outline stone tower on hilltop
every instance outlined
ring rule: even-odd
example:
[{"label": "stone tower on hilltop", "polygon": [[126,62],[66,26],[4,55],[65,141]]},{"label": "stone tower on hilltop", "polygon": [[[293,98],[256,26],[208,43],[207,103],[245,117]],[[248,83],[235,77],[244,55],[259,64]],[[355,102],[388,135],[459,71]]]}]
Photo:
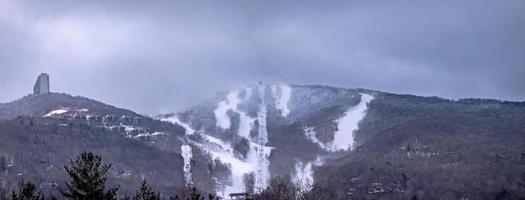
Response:
[{"label": "stone tower on hilltop", "polygon": [[47,94],[50,92],[49,81],[49,75],[45,73],[43,73],[39,75],[37,80],[34,86],[33,93],[34,95]]}]

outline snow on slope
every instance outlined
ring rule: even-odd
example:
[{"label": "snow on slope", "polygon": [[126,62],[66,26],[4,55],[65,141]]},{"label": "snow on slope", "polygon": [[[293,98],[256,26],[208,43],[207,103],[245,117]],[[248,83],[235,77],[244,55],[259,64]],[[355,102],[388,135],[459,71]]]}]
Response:
[{"label": "snow on slope", "polygon": [[317,138],[316,133],[314,129],[314,127],[304,127],[304,133],[307,139],[312,142],[319,145],[322,149],[329,150],[329,148],[322,142]]},{"label": "snow on slope", "polygon": [[[220,148],[211,148],[208,146],[203,146],[213,157],[230,166],[231,174],[230,183],[222,183],[223,188],[219,188],[217,192],[224,195],[231,193],[236,193],[246,191],[244,180],[245,175],[251,174],[255,176],[255,191],[259,191],[265,188],[269,179],[269,156],[272,148],[265,146],[268,140],[266,125],[267,111],[264,99],[265,91],[266,87],[262,84],[258,89],[260,100],[259,110],[257,114],[257,118],[253,118],[249,116],[245,112],[238,110],[238,105],[248,100],[252,93],[252,88],[246,88],[244,98],[240,99],[238,91],[230,92],[224,101],[219,102],[216,110],[214,111],[217,122],[217,126],[223,129],[230,128],[231,124],[230,118],[227,114],[228,111],[236,112],[240,115],[239,127],[237,135],[246,139],[249,141],[249,149],[245,159],[237,155],[234,151],[230,144],[223,142],[219,139],[209,136],[205,136],[209,142],[215,143]],[[255,120],[258,120],[258,135],[255,139],[250,136],[250,132],[254,127]]]},{"label": "snow on slope", "polygon": [[[160,119],[160,120],[179,125],[186,129],[186,135],[197,134],[203,138],[203,141],[197,141],[189,140],[190,144],[200,149],[211,156],[213,162],[218,161],[230,167],[231,173],[230,182],[226,183],[218,183],[216,190],[217,193],[223,196],[229,195],[227,194],[245,191],[243,177],[244,179],[244,174],[250,174],[254,173],[257,166],[256,154],[254,150],[258,145],[250,141],[250,150],[245,160],[239,154],[235,152],[231,144],[220,139],[200,132],[196,132],[188,125],[181,122],[176,116],[172,116],[172,117]],[[191,163],[192,153],[191,145],[181,145],[181,152],[184,162],[183,171],[186,184],[192,183]],[[251,129],[240,129],[238,132],[247,131],[248,133],[237,133],[240,135],[249,135]],[[263,147],[264,151],[268,152],[270,151],[269,147]]]},{"label": "snow on slope", "polygon": [[51,111],[48,113],[42,116],[45,117],[51,117],[55,115],[60,115],[71,111],[80,112],[88,112],[88,109],[82,108],[84,109],[80,109],[72,110],[69,108],[61,108]]},{"label": "snow on slope", "polygon": [[227,115],[228,111],[232,111],[238,113],[240,117],[239,131],[238,132],[240,136],[248,139],[250,131],[252,127],[255,120],[254,118],[249,117],[246,113],[239,110],[238,107],[239,104],[249,99],[252,93],[252,88],[245,88],[245,95],[243,99],[239,99],[239,92],[235,91],[231,92],[227,95],[226,100],[219,102],[217,108],[214,112],[216,120],[216,125],[223,129],[229,129],[231,126],[231,118]]},{"label": "snow on slope", "polygon": [[[243,159],[238,156],[236,156],[234,150],[230,144],[223,141],[217,138],[207,135],[201,135],[204,137],[207,143],[205,144],[195,144],[206,152],[211,155],[213,160],[218,160],[222,163],[228,165],[232,173],[230,179],[231,182],[227,183],[221,183],[218,187],[216,192],[222,196],[226,196],[231,193],[236,193],[240,192],[245,191],[243,179],[245,174],[253,173],[255,167],[255,154],[252,150],[248,152],[247,159]],[[250,149],[252,149],[252,144],[250,144]]]},{"label": "snow on slope", "polygon": [[50,116],[62,114],[67,112],[70,110],[63,108],[55,110],[54,110],[44,115],[44,117],[50,117]]},{"label": "snow on slope", "polygon": [[[134,138],[147,137],[158,136],[162,135],[166,135],[166,133],[162,132],[154,132],[152,133],[142,133],[135,136],[134,137]],[[132,130],[134,130],[133,128]],[[131,137],[130,135],[129,137]]]},{"label": "snow on slope", "polygon": [[[204,139],[204,143],[190,140],[188,141],[197,148],[201,149],[212,157],[213,161],[218,161],[229,166],[231,172],[231,176],[227,182],[218,183],[216,191],[220,195],[225,196],[231,193],[235,193],[242,192],[246,190],[244,181],[245,175],[254,175],[256,182],[256,190],[265,188],[269,179],[269,157],[272,147],[263,146],[267,143],[266,116],[267,112],[265,103],[262,97],[264,97],[265,86],[259,86],[259,94],[261,101],[257,118],[250,117],[246,112],[239,110],[238,106],[249,99],[253,92],[253,88],[248,88],[244,90],[244,96],[240,98],[240,91],[229,92],[224,100],[219,102],[214,112],[216,120],[216,126],[224,130],[231,128],[231,120],[227,113],[232,112],[239,114],[240,118],[239,123],[239,127],[237,131],[237,135],[248,140],[249,150],[244,157],[234,150],[231,144],[209,135],[205,133],[197,133]],[[160,120],[179,125],[186,129],[187,136],[196,133],[189,125],[181,122],[176,115],[166,118],[161,118]],[[258,136],[255,138],[250,137],[250,133],[254,126],[255,119],[259,122]],[[189,155],[182,155],[191,158],[191,153],[188,153],[188,149],[183,144],[181,151]],[[185,171],[186,180],[191,180],[191,173]],[[185,163],[184,171],[188,168]],[[192,151],[190,146],[189,152]]]},{"label": "snow on slope", "polygon": [[314,183],[314,174],[313,167],[315,166],[319,166],[323,164],[323,160],[321,157],[317,157],[317,159],[313,161],[305,163],[301,161],[297,161],[295,164],[295,173],[293,177],[292,176],[292,181],[300,186],[305,189],[310,190],[312,187]]},{"label": "snow on slope", "polygon": [[[216,106],[212,111],[216,120],[215,126],[222,130],[226,130],[232,127],[231,113],[239,115],[236,135],[248,140],[248,150],[244,156],[233,148],[234,144],[222,139],[211,136],[203,130],[195,132],[190,125],[180,121],[177,116],[168,117],[160,120],[179,125],[186,129],[187,135],[196,134],[204,140],[197,140],[188,136],[188,141],[194,148],[198,148],[211,156],[213,162],[219,162],[229,167],[231,174],[227,177],[213,177],[217,181],[216,190],[217,194],[224,196],[233,193],[246,192],[245,183],[246,174],[254,177],[254,192],[258,192],[267,187],[270,178],[269,165],[269,157],[273,148],[266,146],[268,141],[267,118],[268,105],[272,106],[281,111],[280,115],[286,117],[290,112],[288,105],[292,91],[290,87],[286,85],[261,85],[253,87],[228,93]],[[334,152],[353,149],[354,140],[353,132],[357,130],[360,120],[366,115],[367,105],[373,98],[370,94],[361,94],[359,103],[346,111],[343,116],[337,120],[337,130],[334,134],[334,140],[330,142],[321,142],[317,137],[314,127],[304,126],[304,133],[306,138],[328,152]],[[313,175],[313,168],[322,164],[321,159],[305,162],[295,161],[292,181],[311,186],[314,180]],[[255,105],[258,110],[255,116],[251,116],[242,109]],[[185,180],[191,180],[191,173],[186,169],[192,166],[184,164]],[[276,101],[266,105],[267,94]],[[256,131],[256,135],[250,135],[251,131]]]},{"label": "snow on slope", "polygon": [[346,112],[344,116],[337,121],[338,125],[337,130],[334,134],[334,139],[330,147],[330,151],[334,152],[339,151],[351,150],[353,148],[354,140],[354,131],[358,129],[358,125],[361,119],[366,115],[367,105],[374,97],[368,94],[361,93],[361,99],[358,105],[351,108]]},{"label": "snow on slope", "polygon": [[[231,175],[229,182],[225,183],[220,183],[216,191],[219,195],[226,196],[231,193],[237,193],[242,192],[246,190],[244,182],[244,175],[249,174],[253,174],[255,175],[258,165],[256,153],[254,150],[260,146],[254,143],[249,143],[250,150],[244,160],[240,155],[236,154],[231,144],[224,142],[217,138],[207,135],[202,135],[208,143],[203,145],[197,144],[198,147],[202,149],[206,152],[211,155],[213,160],[217,160],[226,165],[230,167]],[[263,146],[261,149],[268,154],[272,148]]]},{"label": "snow on slope", "polygon": [[282,117],[287,117],[287,116],[290,112],[288,105],[291,95],[291,91],[292,91],[291,87],[287,85],[272,85],[271,88],[272,93],[275,100],[275,106],[279,111],[280,109]]},{"label": "snow on slope", "polygon": [[181,148],[181,152],[183,159],[184,163],[183,167],[183,171],[185,180],[185,182],[187,185],[192,183],[191,165],[192,151],[191,146],[187,145],[182,145]]},{"label": "snow on slope", "polygon": [[174,115],[167,118],[163,118],[159,119],[162,121],[170,122],[170,123],[178,125],[184,128],[185,130],[186,135],[193,135],[195,132],[195,130],[193,129],[187,124],[181,121],[180,120],[176,115]]},{"label": "snow on slope", "polygon": [[217,109],[214,112],[216,119],[216,125],[221,128],[224,129],[229,129],[231,126],[231,122],[230,118],[227,114],[228,111],[238,111],[237,106],[241,101],[239,97],[239,93],[238,91],[234,91],[229,93],[224,101],[219,102]]}]

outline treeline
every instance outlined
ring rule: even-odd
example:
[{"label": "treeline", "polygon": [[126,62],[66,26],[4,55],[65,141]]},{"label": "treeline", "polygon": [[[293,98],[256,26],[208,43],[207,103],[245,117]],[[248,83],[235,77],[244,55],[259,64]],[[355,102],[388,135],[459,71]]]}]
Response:
[{"label": "treeline", "polygon": [[[59,195],[55,196],[51,195],[47,196],[37,190],[35,185],[29,181],[22,181],[18,183],[18,189],[8,192],[6,188],[0,187],[0,200],[51,200],[60,199],[83,200],[115,200],[119,199],[124,200],[161,200],[161,194],[156,192],[152,186],[148,184],[144,179],[133,196],[125,196],[119,198],[117,194],[119,187],[111,187],[106,185],[107,177],[106,175],[111,168],[111,164],[103,164],[101,156],[88,152],[81,152],[75,160],[70,160],[69,165],[63,166],[70,180],[65,184],[65,188],[55,187]],[[162,199],[179,200],[215,200],[220,199],[211,193],[206,198],[198,192],[196,188],[190,188],[187,194],[182,197],[177,195]]]},{"label": "treeline", "polygon": [[[163,199],[176,200],[218,200],[223,198],[213,194],[202,195],[195,187],[189,185],[186,189],[186,194],[180,196],[176,195],[174,196],[164,197],[158,192],[145,180],[143,180],[133,196],[118,197],[117,193],[120,188],[106,185],[107,176],[106,175],[111,168],[111,164],[103,164],[100,156],[86,151],[79,154],[75,160],[70,160],[69,165],[63,166],[70,180],[65,184],[65,188],[55,187],[57,196],[51,195],[46,195],[38,191],[36,187],[32,182],[23,180],[18,183],[18,188],[12,191],[8,191],[4,186],[0,185],[0,200],[53,200],[60,199],[83,200],[157,200]],[[331,192],[317,187],[311,187],[301,186],[292,182],[287,178],[277,178],[270,181],[269,187],[258,194],[242,194],[241,198],[249,200],[313,200],[334,199],[335,195]]]}]

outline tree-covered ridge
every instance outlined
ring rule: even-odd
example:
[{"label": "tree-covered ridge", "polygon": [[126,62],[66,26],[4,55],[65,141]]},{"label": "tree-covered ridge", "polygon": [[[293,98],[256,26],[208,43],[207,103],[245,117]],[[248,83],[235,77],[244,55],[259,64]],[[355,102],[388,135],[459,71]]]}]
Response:
[{"label": "tree-covered ridge", "polygon": [[[297,174],[309,176],[323,193],[334,194],[336,199],[434,199],[439,198],[462,199],[481,199],[498,195],[517,200],[525,195],[525,148],[525,103],[482,99],[469,99],[453,100],[436,97],[392,94],[369,90],[306,86],[294,87],[296,106],[290,106],[290,115],[285,119],[278,110],[269,105],[267,121],[268,145],[273,148],[269,157],[269,170],[272,178],[283,177],[296,181]],[[181,194],[188,190],[185,180],[191,180],[204,193],[220,192],[222,186],[229,184],[231,171],[227,165],[216,161],[207,150],[228,149],[234,158],[246,158],[251,144],[248,140],[236,137],[241,122],[240,113],[227,112],[232,126],[227,130],[217,129],[214,112],[218,105],[214,101],[180,114],[175,113],[163,117],[174,117],[178,122],[171,124],[158,118],[153,119],[152,126],[160,129],[177,127],[178,131],[154,137],[132,137],[82,122],[69,121],[60,117],[32,117],[22,116],[8,120],[0,120],[0,185],[7,183],[8,193],[16,189],[19,180],[31,180],[39,191],[46,195],[56,193],[55,184],[66,189],[65,182],[70,179],[61,166],[78,153],[84,150],[95,152],[111,163],[111,169],[107,173],[107,185],[120,188],[116,194],[132,197],[141,187],[145,198],[168,197],[173,194]],[[341,152],[326,152],[325,146],[335,139],[334,132],[341,128],[338,124],[338,119],[359,102],[360,92],[375,96],[353,133],[355,149]],[[239,109],[253,115],[258,106],[256,99],[241,105]],[[191,158],[185,160],[180,145],[191,147]],[[259,121],[254,121],[254,127],[249,134],[255,136]],[[185,168],[190,165],[190,178],[186,179]],[[310,163],[319,158],[323,163],[316,166]],[[242,186],[233,191],[243,195]],[[209,135],[222,142],[210,142]],[[226,148],[222,143],[231,143],[231,149]],[[186,134],[184,129],[191,130],[191,134]],[[245,173],[248,181],[251,174]]]}]

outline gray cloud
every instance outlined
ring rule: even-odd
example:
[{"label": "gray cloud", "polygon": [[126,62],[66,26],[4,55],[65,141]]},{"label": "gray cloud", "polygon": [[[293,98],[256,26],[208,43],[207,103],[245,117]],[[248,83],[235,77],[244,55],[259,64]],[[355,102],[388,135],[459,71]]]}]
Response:
[{"label": "gray cloud", "polygon": [[30,92],[35,78],[41,71],[51,74],[52,90],[91,97],[105,102],[150,114],[174,111],[211,97],[215,92],[239,88],[257,81],[308,84],[325,84],[351,88],[361,87],[394,92],[444,96],[452,98],[469,97],[483,97],[524,101],[525,94],[525,2],[520,0],[486,1],[332,1],[160,1],[153,2],[135,1],[22,1],[0,0],[0,80],[0,103],[13,100]]}]

